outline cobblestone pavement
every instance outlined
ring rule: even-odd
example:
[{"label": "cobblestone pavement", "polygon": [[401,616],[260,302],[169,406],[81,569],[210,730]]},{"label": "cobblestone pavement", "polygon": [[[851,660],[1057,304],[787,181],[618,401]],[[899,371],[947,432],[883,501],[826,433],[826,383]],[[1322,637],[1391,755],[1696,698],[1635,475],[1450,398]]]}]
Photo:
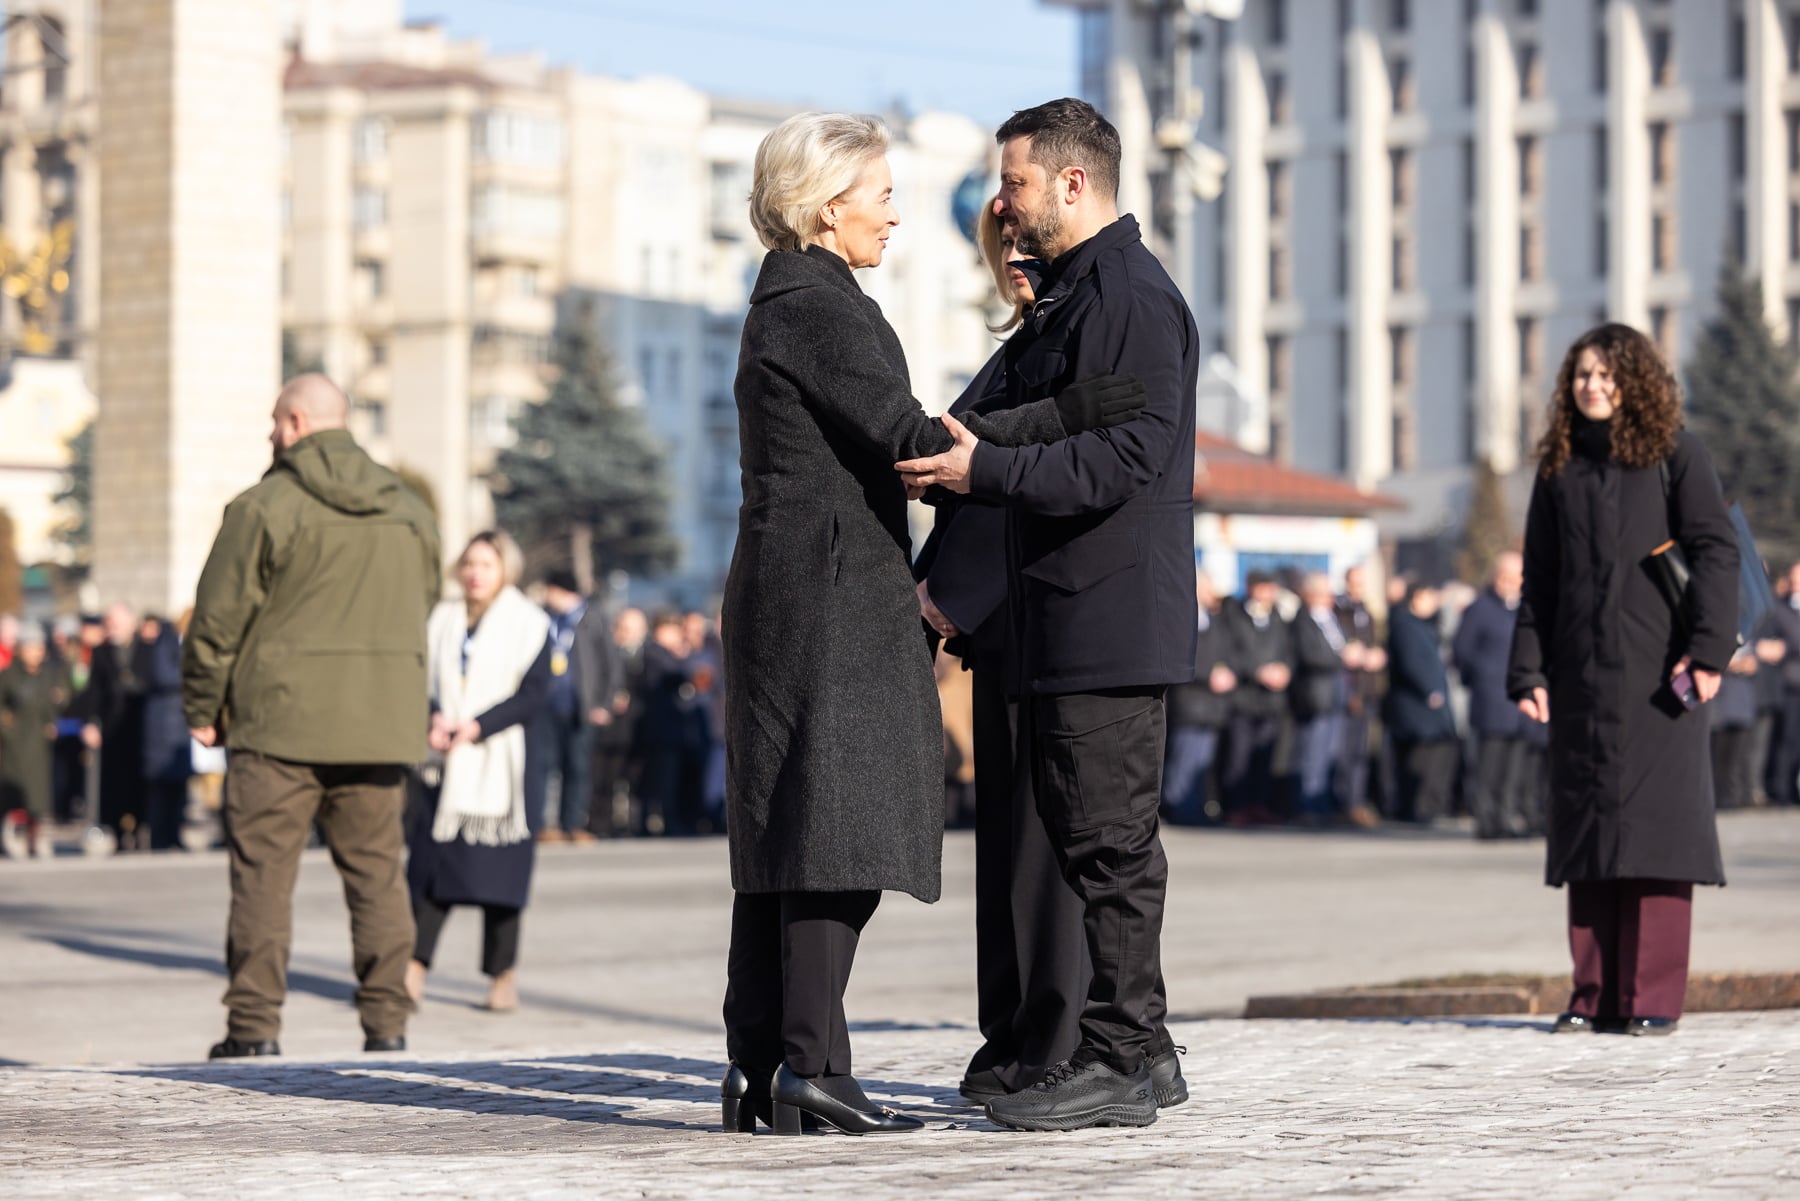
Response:
[{"label": "cobblestone pavement", "polygon": [[29,1069],[0,1072],[0,1180],[11,1201],[75,1198],[323,1198],[1051,1197],[1102,1196],[1521,1198],[1790,1198],[1800,1193],[1800,1015],[1694,1016],[1670,1039],[1547,1035],[1543,1021],[1189,1023],[1178,1027],[1195,1098],[1148,1129],[1038,1136],[1001,1132],[953,1095],[967,1032],[896,1030],[860,1033],[858,1068],[872,1095],[926,1120],[925,1132],[889,1138],[739,1136],[717,1133],[718,1053],[695,1039],[678,1048],[201,1066]]},{"label": "cobblestone pavement", "polygon": [[[1428,1198],[1800,1197],[1800,1013],[1690,1016],[1673,1038],[1545,1037],[1546,1021],[1248,1022],[1231,1019],[1248,995],[1458,972],[1566,970],[1561,894],[1541,887],[1541,844],[1478,844],[1454,833],[1168,832],[1172,879],[1163,957],[1195,1099],[1147,1130],[1036,1136],[998,1132],[951,1091],[975,1042],[970,839],[946,842],[945,899],[934,907],[888,897],[864,941],[847,1005],[857,1033],[858,1071],[878,1097],[928,1120],[924,1133],[885,1139],[740,1137],[717,1134],[718,1016],[729,891],[720,841],[621,843],[543,853],[526,923],[521,1011],[503,1017],[477,1011],[476,920],[454,917],[404,1055],[358,1058],[342,893],[328,861],[310,853],[300,875],[283,1060],[211,1065],[194,1062],[222,1031],[223,858],[207,855],[0,865],[0,1201],[126,1198],[847,1197],[1215,1196],[1222,1198],[1393,1196]],[[1730,888],[1703,891],[1696,906],[1695,970],[1794,970],[1800,962],[1800,813],[1747,813],[1721,820]]]}]

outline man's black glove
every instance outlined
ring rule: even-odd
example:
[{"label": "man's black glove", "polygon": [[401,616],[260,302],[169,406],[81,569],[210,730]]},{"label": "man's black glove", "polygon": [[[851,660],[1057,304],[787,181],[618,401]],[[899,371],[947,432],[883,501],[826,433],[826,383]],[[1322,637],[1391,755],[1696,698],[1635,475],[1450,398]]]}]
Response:
[{"label": "man's black glove", "polygon": [[1147,394],[1137,379],[1129,374],[1091,377],[1070,385],[1055,397],[1056,409],[1065,431],[1071,436],[1094,428],[1110,428],[1136,419],[1147,402]]}]

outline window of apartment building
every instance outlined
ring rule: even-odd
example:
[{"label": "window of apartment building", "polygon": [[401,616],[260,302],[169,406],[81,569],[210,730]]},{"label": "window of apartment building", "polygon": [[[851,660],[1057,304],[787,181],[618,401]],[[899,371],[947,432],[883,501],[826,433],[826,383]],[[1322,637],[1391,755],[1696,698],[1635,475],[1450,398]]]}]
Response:
[{"label": "window of apartment building", "polygon": [[380,401],[357,400],[352,403],[352,417],[358,433],[362,436],[370,438],[381,438],[387,435],[387,418],[386,405]]},{"label": "window of apartment building", "polygon": [[360,230],[379,228],[385,226],[387,221],[387,193],[382,189],[364,186],[358,186],[353,195],[353,219],[355,227]]},{"label": "window of apartment building", "polygon": [[1346,56],[1341,53],[1337,57],[1337,67],[1335,77],[1335,113],[1340,118],[1347,117],[1349,108],[1348,100],[1349,86],[1349,65]]},{"label": "window of apartment building", "polygon": [[1521,226],[1519,234],[1520,277],[1522,282],[1534,282],[1542,279],[1544,275],[1543,246],[1543,229],[1535,223],[1527,223]]},{"label": "window of apartment building", "polygon": [[1598,276],[1604,277],[1609,270],[1610,230],[1608,215],[1603,206],[1596,215],[1594,230],[1593,257],[1593,271]]},{"label": "window of apartment building", "polygon": [[383,161],[387,155],[387,124],[383,119],[376,117],[366,117],[357,122],[354,132],[354,155],[357,163],[371,163]]},{"label": "window of apartment building", "polygon": [[1273,220],[1281,220],[1291,213],[1291,200],[1288,186],[1289,174],[1286,163],[1277,160],[1267,163],[1267,180],[1269,217]]},{"label": "window of apartment building", "polygon": [[1733,10],[1730,15],[1727,39],[1727,65],[1728,77],[1733,80],[1741,80],[1745,76],[1747,53],[1747,31],[1745,17],[1737,4],[1732,4]]},{"label": "window of apartment building", "polygon": [[1519,182],[1521,196],[1528,200],[1537,198],[1540,194],[1542,183],[1542,148],[1538,139],[1530,134],[1518,138],[1517,143]]},{"label": "window of apartment building", "polygon": [[1747,133],[1745,115],[1741,112],[1733,112],[1728,119],[1728,153],[1730,160],[1732,179],[1741,181],[1745,178],[1747,167]]},{"label": "window of apartment building", "polygon": [[745,212],[752,182],[751,165],[741,162],[715,162],[710,165],[709,211],[712,237],[730,239],[738,238],[746,226]]},{"label": "window of apartment building", "polygon": [[1280,246],[1271,246],[1268,257],[1269,297],[1270,301],[1279,301],[1287,299],[1291,290],[1288,269],[1289,256],[1287,250]]},{"label": "window of apartment building", "polygon": [[1478,266],[1478,236],[1474,217],[1470,215],[1464,222],[1462,250],[1462,281],[1465,286],[1472,286],[1477,282]]},{"label": "window of apartment building", "polygon": [[1286,338],[1279,335],[1271,335],[1266,338],[1266,349],[1268,361],[1268,391],[1271,396],[1286,393],[1291,377],[1289,355],[1289,346]]},{"label": "window of apartment building", "polygon": [[1535,317],[1520,317],[1516,322],[1519,356],[1519,373],[1522,380],[1534,380],[1538,377],[1542,364],[1542,338],[1541,323]]},{"label": "window of apartment building", "polygon": [[541,293],[539,267],[528,265],[516,265],[509,273],[510,290],[515,296],[534,297]]},{"label": "window of apartment building", "polygon": [[1790,174],[1800,172],[1800,111],[1786,109],[1784,113],[1787,143],[1787,156],[1788,170]]},{"label": "window of apartment building", "polygon": [[1787,16],[1787,39],[1786,39],[1788,74],[1800,74],[1800,10],[1791,10]]},{"label": "window of apartment building", "polygon": [[1477,197],[1477,148],[1473,139],[1463,139],[1460,144],[1460,176],[1462,192],[1465,202],[1473,204]]},{"label": "window of apartment building", "polygon": [[[67,61],[61,53],[53,52],[43,54],[42,79],[43,97],[46,102],[53,103],[65,98],[67,87]],[[40,15],[35,18],[42,25],[49,36],[42,39],[47,50],[52,46],[61,52],[67,46],[66,35],[62,22],[53,17]]]},{"label": "window of apartment building", "polygon": [[284,230],[291,226],[292,214],[292,191],[284,188],[278,199],[278,219],[279,227]]},{"label": "window of apartment building", "polygon": [[1604,24],[1604,10],[1602,10],[1600,19],[1596,21],[1594,36],[1592,65],[1593,89],[1596,93],[1604,94],[1608,87],[1609,63],[1609,41]]},{"label": "window of apartment building", "polygon": [[496,447],[510,446],[517,438],[513,423],[514,407],[509,398],[502,396],[487,396],[472,407],[472,432],[477,442]]},{"label": "window of apartment building", "polygon": [[1349,240],[1347,232],[1341,225],[1337,233],[1334,261],[1334,282],[1335,294],[1341,297],[1347,293],[1349,264]]},{"label": "window of apartment building", "polygon": [[379,337],[371,337],[366,341],[364,358],[367,366],[373,367],[385,366],[388,360],[388,345],[386,339]]},{"label": "window of apartment building", "polygon": [[1465,106],[1473,107],[1477,101],[1478,78],[1477,56],[1473,44],[1465,44],[1462,50],[1462,99]]},{"label": "window of apartment building", "polygon": [[1788,211],[1788,258],[1790,262],[1800,262],[1800,203],[1789,202]]},{"label": "window of apartment building", "polygon": [[1657,186],[1669,182],[1673,174],[1673,137],[1667,124],[1662,121],[1650,124],[1649,135],[1652,183]]},{"label": "window of apartment building", "polygon": [[1334,387],[1341,393],[1349,387],[1350,379],[1349,348],[1348,330],[1340,325],[1334,332]]},{"label": "window of apartment building", "polygon": [[1354,0],[1337,0],[1337,27],[1340,34],[1347,34],[1354,27]]},{"label": "window of apartment building", "polygon": [[1592,144],[1593,182],[1596,191],[1604,192],[1609,185],[1610,162],[1609,157],[1609,139],[1607,127],[1603,123],[1593,129]]},{"label": "window of apartment building", "polygon": [[1287,0],[1266,0],[1268,42],[1275,47],[1281,45],[1286,41],[1287,19]]},{"label": "window of apartment building", "polygon": [[471,122],[472,149],[476,160],[498,161],[543,168],[558,168],[563,161],[564,133],[562,122],[553,115],[505,110],[490,110],[475,115]]},{"label": "window of apartment building", "polygon": [[1390,29],[1396,32],[1404,32],[1410,24],[1410,5],[1409,0],[1389,0],[1389,23]]},{"label": "window of apartment building", "polygon": [[1654,271],[1663,272],[1673,269],[1675,257],[1675,223],[1673,215],[1665,212],[1652,213],[1651,231],[1652,237],[1652,267]]},{"label": "window of apartment building", "polygon": [[1389,327],[1391,382],[1397,388],[1406,388],[1411,386],[1416,376],[1414,354],[1414,339],[1409,328],[1402,325],[1394,325]]},{"label": "window of apartment building", "polygon": [[370,258],[360,258],[355,261],[354,268],[355,289],[359,300],[368,301],[379,299],[386,294],[385,277],[385,265],[381,260]]},{"label": "window of apartment building", "polygon": [[1416,187],[1415,159],[1411,151],[1405,148],[1395,148],[1390,151],[1391,206],[1397,210],[1407,209],[1413,206]]},{"label": "window of apartment building", "polygon": [[1347,214],[1349,206],[1349,188],[1348,161],[1346,153],[1339,151],[1333,155],[1333,198],[1336,211],[1341,215]]},{"label": "window of apartment building", "polygon": [[564,206],[562,196],[556,192],[508,184],[486,184],[473,192],[471,208],[471,231],[477,235],[510,235],[546,240],[559,238],[563,232]]},{"label": "window of apartment building", "polygon": [[1288,124],[1292,119],[1290,94],[1285,73],[1278,70],[1268,72],[1266,79],[1266,91],[1270,116],[1270,121],[1273,126],[1282,126]]},{"label": "window of apartment building", "polygon": [[1800,298],[1789,297],[1787,301],[1787,342],[1790,347],[1800,347]]},{"label": "window of apartment building", "polygon": [[640,347],[638,352],[639,366],[639,379],[646,401],[658,395],[656,384],[656,355],[650,347]]},{"label": "window of apartment building", "polygon": [[1392,413],[1391,424],[1391,451],[1393,468],[1397,471],[1409,470],[1417,465],[1417,424],[1412,404],[1408,402],[1397,402]]},{"label": "window of apartment building", "polygon": [[1741,199],[1733,203],[1731,222],[1731,252],[1733,261],[1740,265],[1747,261],[1747,220],[1746,207]]},{"label": "window of apartment building", "polygon": [[1475,382],[1477,375],[1477,329],[1475,321],[1471,318],[1465,318],[1459,322],[1459,348],[1463,382],[1470,383]]},{"label": "window of apartment building", "polygon": [[1651,82],[1653,87],[1667,87],[1675,82],[1675,66],[1671,30],[1667,25],[1658,25],[1651,29],[1648,36]]},{"label": "window of apartment building", "polygon": [[1393,111],[1397,113],[1405,113],[1413,111],[1415,104],[1415,88],[1409,59],[1404,55],[1396,55],[1391,60],[1389,66],[1389,78],[1392,91],[1392,101]]},{"label": "window of apartment building", "polygon": [[1536,17],[1538,10],[1537,0],[1516,0],[1516,7],[1517,15],[1523,18]]},{"label": "window of apartment building", "polygon": [[1543,66],[1537,43],[1526,39],[1519,44],[1517,55],[1521,99],[1529,100],[1541,98],[1544,93]]},{"label": "window of apartment building", "polygon": [[1414,245],[1411,235],[1406,233],[1398,233],[1392,238],[1391,251],[1391,286],[1394,292],[1404,292],[1412,290],[1416,284]]}]

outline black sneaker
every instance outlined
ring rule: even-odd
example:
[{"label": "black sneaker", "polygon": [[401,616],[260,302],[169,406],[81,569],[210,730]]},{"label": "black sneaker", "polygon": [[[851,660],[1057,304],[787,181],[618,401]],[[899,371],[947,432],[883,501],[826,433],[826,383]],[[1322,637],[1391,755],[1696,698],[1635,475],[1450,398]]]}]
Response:
[{"label": "black sneaker", "polygon": [[987,1118],[1001,1126],[1019,1130],[1042,1131],[1074,1130],[1097,1126],[1147,1126],[1157,1121],[1157,1104],[1148,1067],[1141,1065],[1135,1073],[1123,1074],[1103,1062],[1064,1061],[1051,1068],[1042,1082],[1027,1090],[989,1101],[986,1107]]},{"label": "black sneaker", "polygon": [[1158,1108],[1169,1108],[1185,1103],[1189,1098],[1189,1089],[1182,1073],[1178,1052],[1186,1051],[1186,1047],[1174,1046],[1168,1050],[1147,1058],[1147,1065],[1153,1084]]},{"label": "black sneaker", "polygon": [[404,1052],[406,1048],[406,1041],[404,1035],[394,1035],[392,1036],[366,1036],[363,1048],[364,1053],[385,1053]]},{"label": "black sneaker", "polygon": [[279,1056],[281,1052],[278,1042],[274,1040],[247,1041],[228,1037],[210,1048],[207,1058],[212,1059],[268,1056]]}]

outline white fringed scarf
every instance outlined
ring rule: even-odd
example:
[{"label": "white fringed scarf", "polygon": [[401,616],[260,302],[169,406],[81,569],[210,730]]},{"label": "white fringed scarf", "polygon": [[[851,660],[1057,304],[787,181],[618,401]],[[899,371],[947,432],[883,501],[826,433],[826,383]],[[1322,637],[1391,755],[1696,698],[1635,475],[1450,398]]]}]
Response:
[{"label": "white fringed scarf", "polygon": [[[473,719],[519,692],[521,682],[547,644],[549,617],[510,585],[497,595],[470,637],[466,605],[460,600],[443,602],[432,611],[428,627],[430,694],[437,708],[455,725]],[[432,836],[437,843],[462,839],[474,845],[501,847],[529,840],[524,801],[525,731],[517,725],[452,751],[446,757]],[[466,635],[469,640],[468,668],[464,671],[463,648]]]}]

